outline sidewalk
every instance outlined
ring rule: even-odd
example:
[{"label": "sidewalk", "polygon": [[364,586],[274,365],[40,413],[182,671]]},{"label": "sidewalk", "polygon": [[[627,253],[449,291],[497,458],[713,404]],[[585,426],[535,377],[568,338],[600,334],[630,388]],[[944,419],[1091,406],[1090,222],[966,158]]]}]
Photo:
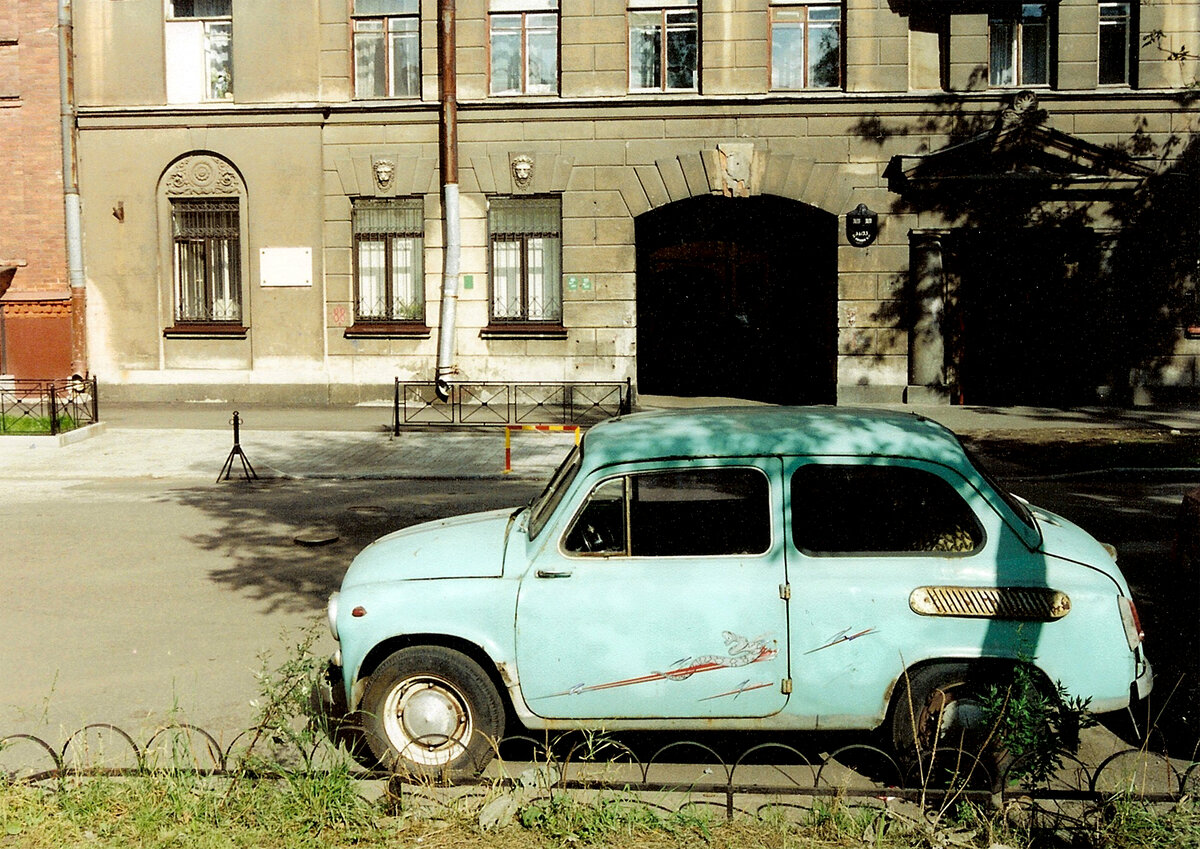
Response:
[{"label": "sidewalk", "polygon": [[[392,436],[390,406],[305,407],[287,408],[241,406],[240,446],[258,476],[316,479],[505,478],[504,428],[404,428],[398,437]],[[0,438],[0,477],[14,479],[68,480],[102,478],[167,478],[216,479],[232,449],[232,405],[199,403],[102,406],[99,433],[62,447],[47,445],[46,439],[7,435]],[[1200,432],[1200,410],[1187,408],[1126,410],[1101,408],[1062,411],[1036,408],[924,407],[898,406],[891,408],[927,416],[964,435],[1059,430],[1104,433],[1135,429]],[[534,480],[547,477],[570,449],[575,437],[569,432],[518,431],[511,435],[512,477]],[[642,407],[695,405],[694,399],[642,399]],[[241,463],[234,458],[233,477],[242,477]]]}]

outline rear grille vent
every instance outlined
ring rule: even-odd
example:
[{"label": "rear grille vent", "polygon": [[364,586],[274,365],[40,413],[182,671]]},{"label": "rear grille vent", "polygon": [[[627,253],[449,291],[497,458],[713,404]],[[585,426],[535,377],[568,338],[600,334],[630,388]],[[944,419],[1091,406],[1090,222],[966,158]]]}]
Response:
[{"label": "rear grille vent", "polygon": [[1060,591],[1038,587],[984,587],[928,586],[915,589],[910,595],[910,607],[916,613],[926,616],[940,616],[1032,621],[1050,621],[1062,618],[1070,611],[1070,598]]}]

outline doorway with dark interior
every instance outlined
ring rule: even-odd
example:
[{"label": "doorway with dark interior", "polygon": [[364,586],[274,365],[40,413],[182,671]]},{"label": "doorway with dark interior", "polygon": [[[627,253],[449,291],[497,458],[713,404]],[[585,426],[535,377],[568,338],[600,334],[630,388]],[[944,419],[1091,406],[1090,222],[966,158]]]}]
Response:
[{"label": "doorway with dark interior", "polygon": [[836,397],[837,313],[837,216],[792,200],[773,196],[742,198],[701,196],[652,210],[636,218],[637,266],[637,377],[639,394],[725,397],[784,404],[835,403]]}]

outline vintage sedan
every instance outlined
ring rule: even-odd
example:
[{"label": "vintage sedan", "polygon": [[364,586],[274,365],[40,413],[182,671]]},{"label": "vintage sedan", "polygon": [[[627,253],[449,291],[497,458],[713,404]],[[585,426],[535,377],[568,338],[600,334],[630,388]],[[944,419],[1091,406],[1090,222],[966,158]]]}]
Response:
[{"label": "vintage sedan", "polygon": [[338,711],[356,719],[375,758],[398,772],[461,774],[477,771],[488,761],[510,715],[526,729],[884,729],[899,750],[936,746],[932,737],[975,715],[983,687],[1023,663],[1100,712],[1120,710],[1147,694],[1153,682],[1135,606],[1112,550],[1069,521],[1008,494],[974,464],[953,432],[916,414],[842,408],[747,407],[637,413],[592,427],[529,506],[425,523],[384,536],[357,555],[328,608],[330,627],[340,645],[330,666]]}]

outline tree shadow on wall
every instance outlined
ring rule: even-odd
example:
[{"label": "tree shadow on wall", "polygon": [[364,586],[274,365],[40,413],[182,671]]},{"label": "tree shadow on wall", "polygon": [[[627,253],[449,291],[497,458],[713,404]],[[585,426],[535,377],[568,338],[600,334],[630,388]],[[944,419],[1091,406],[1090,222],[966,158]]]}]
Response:
[{"label": "tree shadow on wall", "polygon": [[[1187,327],[1200,328],[1196,288],[1200,246],[1200,137],[1196,132],[1154,137],[1142,117],[1122,144],[1103,147],[1052,129],[1032,95],[1022,91],[997,112],[981,111],[949,94],[929,114],[907,124],[892,124],[875,115],[861,118],[855,131],[862,140],[894,150],[902,138],[914,139],[913,153],[893,156],[885,174],[896,197],[890,212],[919,216],[920,227],[910,243],[914,267],[893,282],[907,297],[886,303],[874,318],[908,333],[915,349],[934,341],[942,360],[938,383],[949,386],[955,400],[970,404],[1071,406],[1102,401],[1130,403],[1138,387],[1149,384],[1200,384],[1173,355]],[[931,274],[938,280],[936,298],[919,289]],[[935,151],[918,138],[946,139]],[[1186,91],[1179,100],[1191,103],[1196,93]]]}]

